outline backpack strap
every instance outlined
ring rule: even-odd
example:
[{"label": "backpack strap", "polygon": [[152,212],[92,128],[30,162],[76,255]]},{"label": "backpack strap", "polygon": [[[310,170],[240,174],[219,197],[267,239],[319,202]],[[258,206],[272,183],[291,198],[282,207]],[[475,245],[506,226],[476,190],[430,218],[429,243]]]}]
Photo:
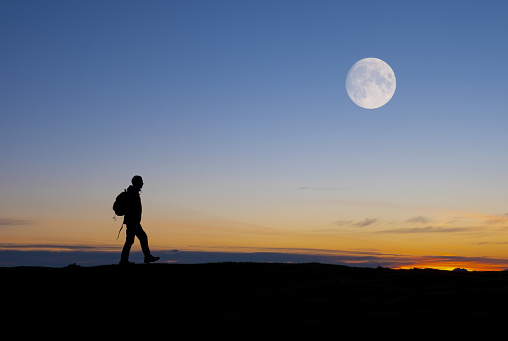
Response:
[{"label": "backpack strap", "polygon": [[120,233],[123,228],[124,224],[122,224],[120,229],[118,233],[118,235],[116,239],[117,241],[119,237],[119,235]]}]

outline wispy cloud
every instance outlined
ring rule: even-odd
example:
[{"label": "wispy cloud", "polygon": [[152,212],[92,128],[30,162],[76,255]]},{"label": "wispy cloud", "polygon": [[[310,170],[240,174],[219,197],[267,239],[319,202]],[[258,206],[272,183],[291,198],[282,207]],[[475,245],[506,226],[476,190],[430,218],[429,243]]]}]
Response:
[{"label": "wispy cloud", "polygon": [[334,223],[335,226],[346,226],[351,225],[355,222],[351,220],[339,220]]},{"label": "wispy cloud", "polygon": [[393,234],[405,234],[426,233],[452,233],[463,232],[467,232],[477,228],[461,227],[449,227],[429,226],[424,227],[416,228],[405,228],[377,231],[374,233],[388,234],[392,233]]},{"label": "wispy cloud", "polygon": [[347,187],[313,187],[303,186],[298,188],[299,190],[303,190],[320,191],[330,191],[339,190],[343,190],[350,189]]},{"label": "wispy cloud", "polygon": [[504,245],[508,244],[508,241],[500,242],[493,242],[486,241],[482,242],[475,242],[471,244],[475,245],[479,245],[477,246],[486,245]]},{"label": "wispy cloud", "polygon": [[489,219],[485,220],[485,223],[489,225],[503,224],[507,224],[508,222],[508,214],[504,214],[504,215],[495,216]]},{"label": "wispy cloud", "polygon": [[20,219],[6,218],[0,218],[0,226],[17,226],[32,225],[34,222],[31,220]]},{"label": "wispy cloud", "polygon": [[408,223],[428,224],[430,221],[430,219],[426,217],[422,216],[416,216],[406,220],[405,222]]},{"label": "wispy cloud", "polygon": [[372,225],[376,223],[379,219],[377,218],[365,218],[365,219],[361,221],[347,220],[340,220],[335,222],[334,225],[337,226],[347,226],[360,227],[364,227]]},{"label": "wispy cloud", "polygon": [[49,244],[35,243],[31,244],[27,243],[0,243],[0,250],[32,251],[36,250],[41,251],[53,251],[57,252],[64,251],[107,251],[114,250],[118,249],[118,246],[112,245],[90,245],[68,244]]},{"label": "wispy cloud", "polygon": [[377,222],[379,220],[376,218],[365,218],[364,221],[356,222],[358,223],[353,224],[353,226],[360,227],[364,227],[369,226]]}]

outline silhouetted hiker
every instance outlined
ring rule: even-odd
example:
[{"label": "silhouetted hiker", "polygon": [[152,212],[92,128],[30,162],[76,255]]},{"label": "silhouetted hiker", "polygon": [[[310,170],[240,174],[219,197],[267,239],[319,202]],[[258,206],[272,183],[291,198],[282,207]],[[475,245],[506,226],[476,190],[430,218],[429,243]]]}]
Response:
[{"label": "silhouetted hiker", "polygon": [[124,217],[124,223],[126,226],[126,240],[121,255],[120,265],[134,264],[128,260],[131,247],[135,240],[135,236],[139,239],[144,256],[144,262],[147,263],[154,262],[160,259],[160,257],[155,257],[151,255],[148,243],[148,239],[146,234],[142,228],[141,223],[142,207],[140,195],[141,188],[143,187],[143,181],[141,176],[137,175],[132,178],[132,185],[128,186],[127,193],[126,211]]}]

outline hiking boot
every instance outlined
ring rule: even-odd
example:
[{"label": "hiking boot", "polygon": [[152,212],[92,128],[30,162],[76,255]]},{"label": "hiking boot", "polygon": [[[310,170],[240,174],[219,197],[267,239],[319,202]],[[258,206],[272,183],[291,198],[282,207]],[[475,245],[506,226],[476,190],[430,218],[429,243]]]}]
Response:
[{"label": "hiking boot", "polygon": [[151,255],[150,256],[146,256],[144,259],[144,263],[148,263],[155,262],[161,258],[159,257],[155,257]]},{"label": "hiking boot", "polygon": [[123,265],[121,266],[128,265],[132,265],[136,264],[127,260],[121,260],[119,263],[119,265]]}]

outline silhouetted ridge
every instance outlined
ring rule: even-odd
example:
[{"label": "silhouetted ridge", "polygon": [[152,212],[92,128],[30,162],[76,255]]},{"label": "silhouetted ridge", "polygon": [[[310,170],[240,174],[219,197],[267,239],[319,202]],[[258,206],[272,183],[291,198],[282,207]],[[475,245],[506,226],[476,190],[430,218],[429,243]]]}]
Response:
[{"label": "silhouetted ridge", "polygon": [[[438,329],[454,323],[482,325],[504,325],[504,308],[508,302],[508,272],[455,272],[432,270],[394,270],[383,268],[363,268],[318,264],[216,263],[204,264],[142,264],[125,267],[117,265],[90,267],[70,266],[63,268],[28,267],[0,268],[4,291],[8,294],[2,310],[10,312],[3,321],[9,322],[30,321],[37,323],[50,323],[71,324],[80,321],[93,321],[93,326],[107,329],[124,324],[129,315],[138,323],[147,323],[160,332],[175,328],[229,325],[255,328],[272,326],[286,328],[309,327],[362,328],[367,323],[372,328],[396,324],[400,328],[415,328]],[[131,290],[136,290],[137,295],[133,296]]]}]

